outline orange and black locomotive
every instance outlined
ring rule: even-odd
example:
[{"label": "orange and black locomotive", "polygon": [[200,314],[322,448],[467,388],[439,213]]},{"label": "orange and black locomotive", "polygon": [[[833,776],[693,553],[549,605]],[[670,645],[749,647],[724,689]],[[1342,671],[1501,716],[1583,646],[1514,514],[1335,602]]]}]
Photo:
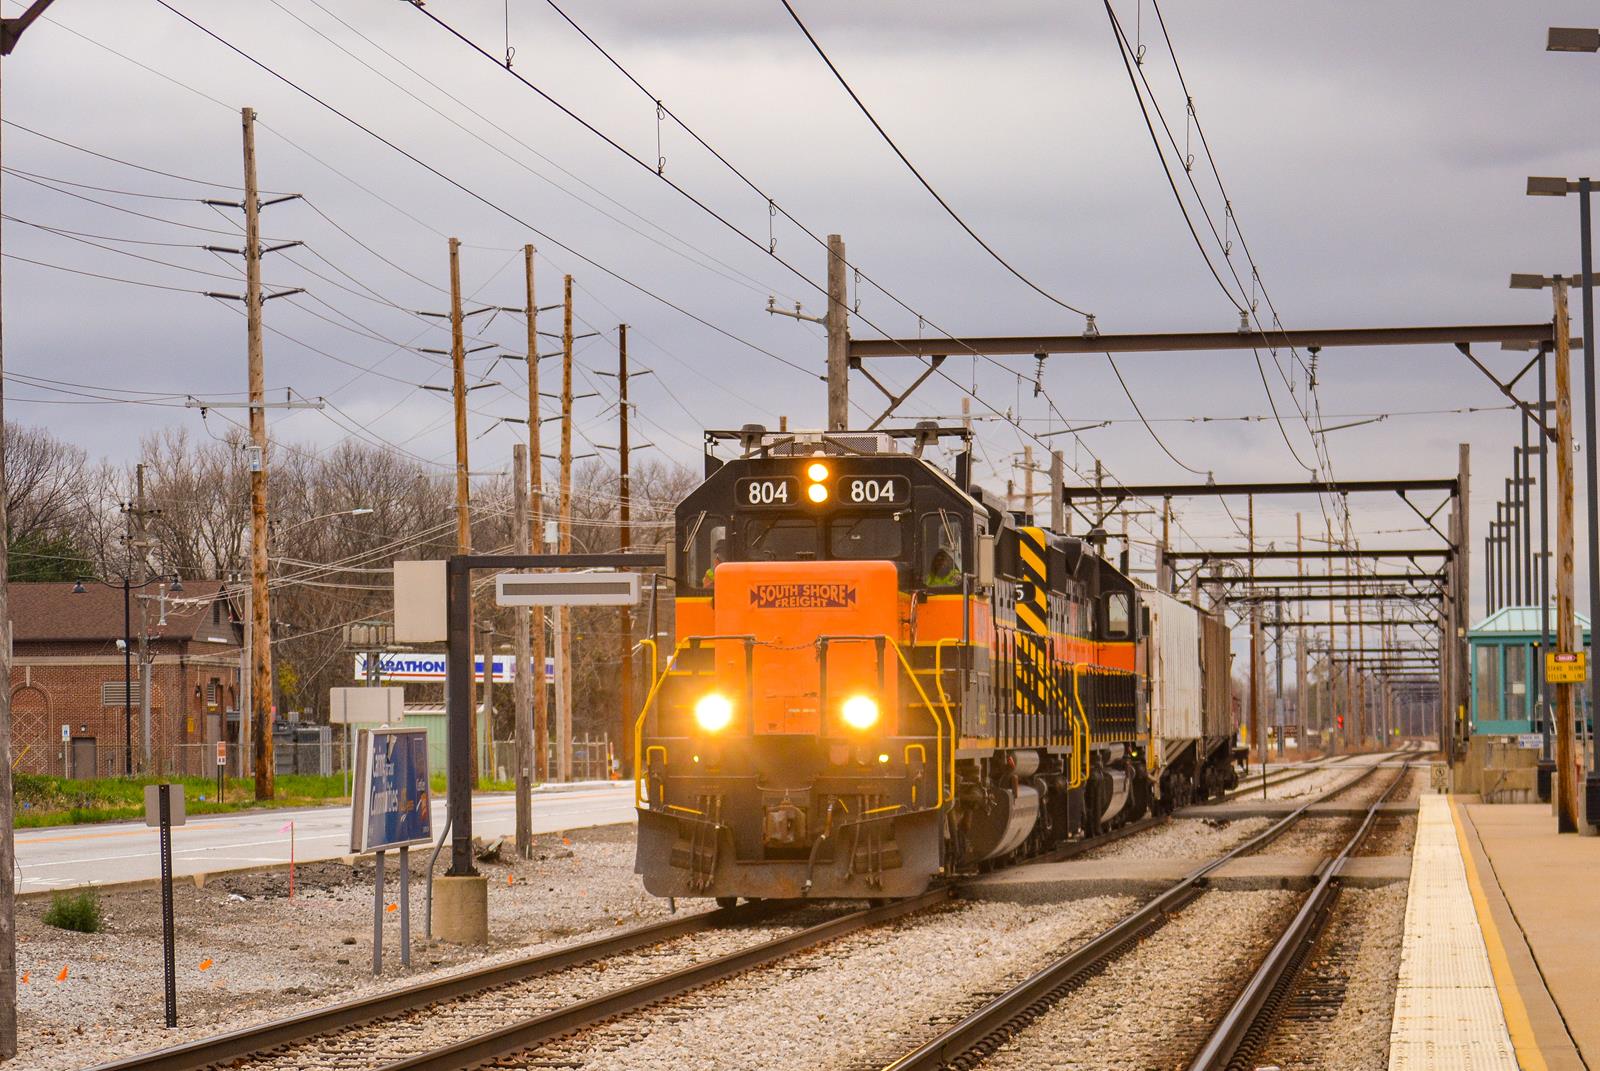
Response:
[{"label": "orange and black locomotive", "polygon": [[[637,726],[638,872],[657,896],[896,898],[918,894],[936,876],[1032,854],[1220,787],[1230,775],[1226,630],[1183,622],[1183,637],[1212,636],[1211,668],[1196,639],[1169,655],[1181,686],[1152,691],[1158,655],[1142,588],[1102,556],[1094,541],[1044,529],[971,484],[969,431],[926,424],[893,432],[771,433],[758,426],[707,434],[707,477],[677,508],[672,566],[676,587],[674,642],[653,652],[651,688]],[[1199,728],[1180,739],[1152,724],[1151,697],[1177,692]],[[950,435],[962,440],[953,474],[922,456]],[[722,461],[715,451],[731,442],[739,456]],[[1208,694],[1223,712],[1201,718]]]}]

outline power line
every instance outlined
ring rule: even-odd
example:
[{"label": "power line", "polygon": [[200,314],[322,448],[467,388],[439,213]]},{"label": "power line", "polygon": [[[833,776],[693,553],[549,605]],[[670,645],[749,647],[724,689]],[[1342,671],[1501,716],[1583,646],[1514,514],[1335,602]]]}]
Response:
[{"label": "power line", "polygon": [[1057,297],[1016,268],[973,228],[966,221],[933,186],[887,132],[846,79],[799,16],[789,0],[780,0],[784,8],[844,90],[880,136],[917,180],[947,214],[992,258],[1011,274],[1030,288],[1053,303],[1086,318],[1091,325],[1094,319],[1093,315]]},{"label": "power line", "polygon": [[164,0],[155,0],[159,5],[255,66],[387,147],[405,157],[453,187],[608,276],[723,336],[808,376],[816,376],[814,372],[732,332],[700,316],[586,255],[462,183],[321,98],[232,43]]}]

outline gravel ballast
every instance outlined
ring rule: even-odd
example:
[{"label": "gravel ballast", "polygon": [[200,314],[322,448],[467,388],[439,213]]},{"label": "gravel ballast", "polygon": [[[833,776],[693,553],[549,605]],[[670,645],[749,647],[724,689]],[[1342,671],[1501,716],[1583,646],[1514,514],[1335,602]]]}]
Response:
[{"label": "gravel ballast", "polygon": [[[79,934],[45,926],[41,921],[48,899],[18,903],[18,972],[28,980],[19,986],[20,1054],[8,1068],[63,1070],[207,1036],[403,984],[530,954],[667,917],[667,903],[646,894],[633,870],[633,828],[611,827],[536,837],[535,859],[481,863],[488,878],[491,948],[478,950],[424,941],[423,871],[428,853],[413,851],[411,971],[399,967],[399,911],[385,913],[385,966],[382,980],[371,975],[372,867],[325,863],[297,867],[295,899],[288,900],[286,871],[219,877],[199,891],[185,880],[175,885],[179,1027],[168,1031],[163,1024],[160,894],[156,888],[104,894],[108,928],[101,934]],[[388,867],[387,901],[398,903],[398,882],[393,858]],[[710,902],[689,900],[679,910],[705,910]]]},{"label": "gravel ballast", "polygon": [[1111,963],[998,1049],[983,1065],[988,1071],[1039,1071],[1045,1069],[1108,1071],[1185,1066],[1258,964],[1301,899],[1288,891],[1210,892],[1195,900],[1170,922]]},{"label": "gravel ballast", "polygon": [[1256,1063],[1281,1067],[1282,1071],[1385,1071],[1388,1065],[1388,1049],[1407,898],[1407,886],[1399,884],[1376,888],[1343,890],[1336,912],[1300,978],[1301,991],[1314,990],[1322,1002],[1330,991],[1343,990],[1341,999],[1331,1016],[1325,1006],[1308,1008],[1302,999],[1292,998],[1274,1036]]},{"label": "gravel ballast", "polygon": [[851,936],[546,1047],[500,1062],[496,1066],[523,1068],[601,1068],[628,1071],[670,1067],[677,1071],[833,1071],[882,1066],[932,1037],[948,1023],[1131,912],[1137,904],[1132,899],[1105,897],[1041,907],[983,901],[960,904]]},{"label": "gravel ballast", "polygon": [[1267,827],[1270,820],[1260,817],[1235,819],[1217,818],[1194,819],[1175,818],[1162,825],[1091,850],[1078,858],[1089,860],[1148,860],[1182,857],[1202,858],[1219,855],[1231,849]]}]

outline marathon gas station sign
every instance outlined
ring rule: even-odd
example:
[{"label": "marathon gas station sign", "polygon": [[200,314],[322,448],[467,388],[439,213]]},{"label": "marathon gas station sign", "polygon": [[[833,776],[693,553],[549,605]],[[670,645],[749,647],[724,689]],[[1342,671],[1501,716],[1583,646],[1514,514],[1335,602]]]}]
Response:
[{"label": "marathon gas station sign", "polygon": [[[380,682],[443,682],[446,678],[445,670],[447,657],[445,653],[383,652],[378,654],[378,678]],[[509,683],[514,681],[515,655],[494,655],[493,660],[494,680],[498,683]],[[367,653],[359,653],[354,658],[354,680],[365,681],[367,677]],[[554,682],[554,657],[546,657],[545,662],[545,682]],[[481,679],[484,668],[483,654],[476,654],[474,661],[474,676]]]}]

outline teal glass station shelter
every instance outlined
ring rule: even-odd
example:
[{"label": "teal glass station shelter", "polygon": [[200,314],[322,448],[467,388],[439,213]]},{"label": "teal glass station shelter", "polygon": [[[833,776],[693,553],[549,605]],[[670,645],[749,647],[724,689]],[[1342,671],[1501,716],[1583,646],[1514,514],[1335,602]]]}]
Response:
[{"label": "teal glass station shelter", "polygon": [[[1541,624],[1538,606],[1507,606],[1486,617],[1468,632],[1471,662],[1471,730],[1474,735],[1512,735],[1537,732],[1536,711],[1539,680]],[[1590,647],[1590,618],[1578,612],[1576,618],[1585,650]],[[1576,697],[1580,724],[1587,724],[1587,688],[1578,688]],[[1551,606],[1549,629],[1552,647],[1555,641],[1555,611]]]}]

